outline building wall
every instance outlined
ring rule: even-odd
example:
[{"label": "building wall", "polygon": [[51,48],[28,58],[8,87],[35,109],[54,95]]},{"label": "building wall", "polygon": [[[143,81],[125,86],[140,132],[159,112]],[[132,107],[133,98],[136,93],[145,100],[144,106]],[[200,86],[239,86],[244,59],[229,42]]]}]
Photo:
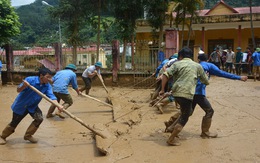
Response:
[{"label": "building wall", "polygon": [[211,11],[208,15],[221,15],[223,13],[227,13],[231,14],[234,12],[232,11],[225,6],[223,5],[218,5],[215,9]]},{"label": "building wall", "polygon": [[[208,53],[208,41],[211,40],[223,40],[230,39],[234,40],[233,49],[234,49],[239,46],[239,42],[238,44],[239,39],[238,36],[239,36],[238,27],[237,28],[229,29],[223,29],[207,30],[207,28],[206,27],[205,34],[205,42],[204,51]],[[249,45],[249,39],[251,39],[251,30],[250,28],[246,28],[244,29],[242,25],[241,30],[241,46],[243,52]],[[195,41],[195,45],[202,46],[202,30],[201,30],[192,31],[192,32],[190,40],[194,40]],[[151,34],[148,32],[144,33],[137,33],[136,38],[138,40],[152,40]],[[259,38],[260,34],[260,28],[254,28],[254,34],[256,38]],[[184,40],[187,40],[188,38],[188,32],[186,31],[184,31]],[[179,40],[180,40],[179,44],[181,45],[180,43],[181,41],[182,33],[183,32],[179,31]]]}]

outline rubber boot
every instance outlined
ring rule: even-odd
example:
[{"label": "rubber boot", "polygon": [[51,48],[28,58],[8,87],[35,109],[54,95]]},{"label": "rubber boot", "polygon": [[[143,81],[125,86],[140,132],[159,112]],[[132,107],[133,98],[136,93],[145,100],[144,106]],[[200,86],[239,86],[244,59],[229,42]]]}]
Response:
[{"label": "rubber boot", "polygon": [[53,105],[51,105],[46,116],[46,118],[50,118],[55,116],[52,114],[54,111],[56,107]]},{"label": "rubber boot", "polygon": [[155,105],[162,115],[164,113],[162,109],[163,107],[170,103],[169,99],[167,97],[164,99],[156,105]]},{"label": "rubber boot", "polygon": [[213,118],[207,118],[203,117],[202,122],[201,128],[202,130],[201,137],[204,138],[216,138],[218,134],[217,133],[213,133],[209,132],[209,129],[211,125],[212,119]]},{"label": "rubber boot", "polygon": [[167,142],[167,144],[173,146],[178,146],[182,144],[177,140],[176,139],[177,135],[180,133],[183,128],[183,126],[178,123],[177,122],[176,126],[175,126],[173,131]]},{"label": "rubber boot", "polygon": [[32,136],[37,130],[39,128],[37,127],[32,123],[31,123],[26,132],[24,138],[24,140],[27,140],[31,142],[32,143],[36,143],[39,141],[37,139]]},{"label": "rubber boot", "polygon": [[0,138],[0,145],[2,145],[6,144],[6,138],[12,134],[13,132],[14,134],[15,128],[10,126],[11,125],[7,125],[5,129],[3,130],[1,135]]},{"label": "rubber boot", "polygon": [[172,118],[172,123],[168,126],[166,126],[165,132],[171,132],[169,133],[173,132],[174,128],[178,121],[181,114],[181,112],[178,112],[170,118]]}]

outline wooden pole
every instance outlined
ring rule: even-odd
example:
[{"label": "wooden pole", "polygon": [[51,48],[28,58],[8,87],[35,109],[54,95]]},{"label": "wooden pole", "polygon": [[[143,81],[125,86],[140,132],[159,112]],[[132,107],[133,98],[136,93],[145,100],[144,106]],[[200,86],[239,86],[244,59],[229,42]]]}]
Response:
[{"label": "wooden pole", "polygon": [[85,94],[81,93],[82,96],[86,97],[101,103],[106,105],[112,108],[113,108],[113,105],[107,103],[95,98]]},{"label": "wooden pole", "polygon": [[149,75],[151,76],[147,77],[144,79],[140,81],[133,85],[134,86],[135,86],[151,78],[152,76],[153,78],[153,75]]},{"label": "wooden pole", "polygon": [[[85,127],[97,135],[101,136],[103,138],[107,138],[107,137],[100,133],[96,131],[92,128],[86,124],[80,119],[72,114],[66,110],[62,110],[63,112],[73,119],[78,122]],[[34,91],[49,102],[59,108],[62,108],[63,106],[56,102],[55,102],[49,98],[44,94],[34,87],[29,84],[28,86]]]},{"label": "wooden pole", "polygon": [[101,74],[97,74],[97,75],[101,82],[103,86],[107,93],[108,93],[108,91],[101,76],[99,75]]}]

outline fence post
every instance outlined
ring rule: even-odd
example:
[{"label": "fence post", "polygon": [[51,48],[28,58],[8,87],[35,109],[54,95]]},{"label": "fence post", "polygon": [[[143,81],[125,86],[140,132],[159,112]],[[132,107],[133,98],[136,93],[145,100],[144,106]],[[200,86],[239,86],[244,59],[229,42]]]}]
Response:
[{"label": "fence post", "polygon": [[6,51],[6,57],[7,73],[7,82],[11,82],[13,81],[12,78],[12,71],[14,70],[13,63],[13,50],[10,44],[6,44],[4,47]]},{"label": "fence post", "polygon": [[55,70],[58,71],[62,69],[62,65],[61,67],[62,63],[62,50],[61,43],[54,43],[55,55]]},{"label": "fence post", "polygon": [[198,62],[198,54],[200,50],[200,46],[198,45],[194,45],[194,47],[193,52],[194,52],[193,56],[193,60],[196,62]]},{"label": "fence post", "polygon": [[112,69],[112,73],[113,75],[112,80],[113,82],[117,82],[118,81],[118,77],[119,63],[119,41],[117,40],[113,40],[112,43],[112,62],[113,60],[112,64],[113,62]]},{"label": "fence post", "polygon": [[166,29],[166,39],[165,43],[166,43],[165,49],[166,54],[166,58],[168,58],[175,53],[178,52],[179,48],[179,36],[178,29],[172,28],[168,28],[170,29]]}]

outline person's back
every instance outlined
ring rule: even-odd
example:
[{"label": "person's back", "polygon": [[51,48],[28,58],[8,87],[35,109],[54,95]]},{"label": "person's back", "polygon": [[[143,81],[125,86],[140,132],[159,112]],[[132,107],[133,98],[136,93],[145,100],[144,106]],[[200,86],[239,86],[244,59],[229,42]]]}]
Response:
[{"label": "person's back", "polygon": [[[260,66],[260,52],[260,48],[257,48],[257,51],[253,53],[252,58],[253,62],[253,66]],[[258,50],[259,52],[257,52]]]},{"label": "person's back", "polygon": [[[73,89],[77,92],[78,95],[82,93],[78,90],[77,79],[75,72],[77,69],[75,65],[73,64],[68,64],[65,68],[64,70],[58,71],[52,79],[53,81],[53,91],[59,103],[61,99],[64,103],[62,105],[64,110],[69,109],[67,108],[73,104],[73,100],[68,90],[68,86],[71,84]],[[46,118],[50,118],[55,116],[51,113],[53,113],[56,107],[54,104],[52,104],[49,109],[47,113]],[[55,114],[58,116],[63,119],[65,118],[60,110],[57,110]]]},{"label": "person's back", "polygon": [[[175,69],[176,69],[176,71],[173,75],[173,77],[175,80],[173,83],[172,92],[173,90],[173,96],[180,97],[189,98],[187,99],[192,99],[195,92],[195,89],[197,82],[199,76],[196,75],[200,75],[205,73],[204,72],[200,65],[197,63],[188,58],[185,58],[180,61],[175,63],[172,68]],[[207,82],[205,83],[208,84],[207,79],[206,81],[204,77],[203,82]]]},{"label": "person's back", "polygon": [[259,79],[260,81],[260,48],[256,48],[256,50],[253,54],[252,56],[253,64],[253,69],[254,81],[256,81],[257,74],[258,72]]},{"label": "person's back", "polygon": [[181,109],[181,113],[180,117],[177,121],[177,123],[174,128],[171,135],[168,140],[167,143],[174,146],[176,145],[180,145],[180,143],[175,139],[176,137],[188,121],[190,114],[192,110],[192,103],[193,97],[195,93],[195,88],[197,84],[197,80],[200,79],[204,84],[209,85],[207,77],[208,78],[203,69],[199,64],[191,60],[192,54],[193,53],[188,47],[184,47],[183,49],[179,51],[178,56],[178,60],[181,60],[179,61],[174,63],[164,74],[162,78],[162,88],[160,94],[164,93],[164,90],[166,82],[173,76],[174,80],[172,88],[172,94],[174,97],[175,101],[179,104]]},{"label": "person's back", "polygon": [[58,71],[53,78],[53,92],[56,92],[65,94],[69,94],[68,90],[68,86],[70,83],[75,90],[78,86],[77,87],[76,75],[72,70],[68,69],[63,69],[65,70]]}]

